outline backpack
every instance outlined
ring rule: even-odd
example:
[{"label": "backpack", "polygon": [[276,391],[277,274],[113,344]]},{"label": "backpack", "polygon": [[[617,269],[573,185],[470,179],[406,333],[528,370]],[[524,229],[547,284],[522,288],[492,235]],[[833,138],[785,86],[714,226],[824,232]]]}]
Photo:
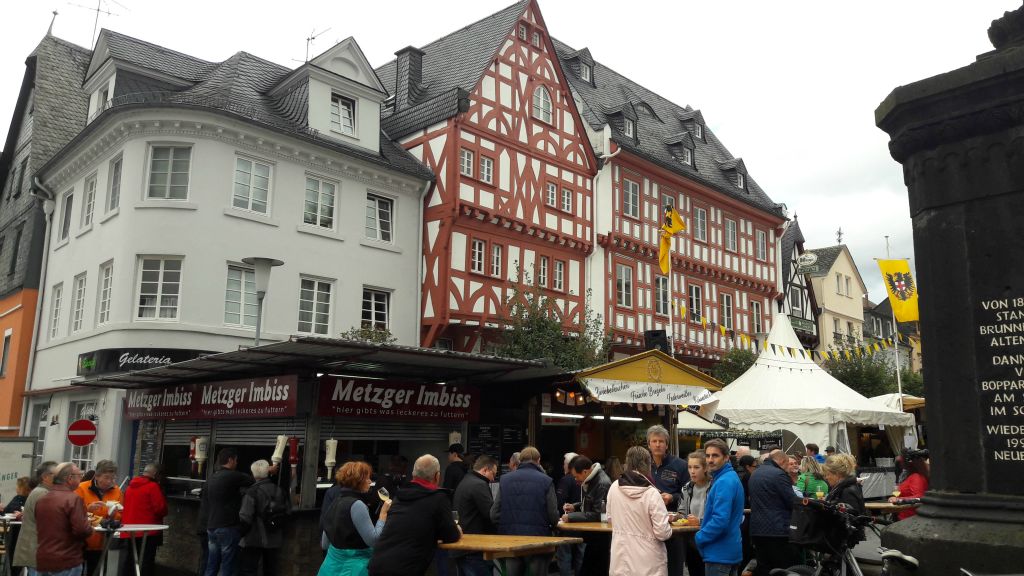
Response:
[{"label": "backpack", "polygon": [[[289,507],[286,500],[280,497],[280,489],[272,484],[273,492],[264,494],[267,498],[266,503],[258,513],[265,526],[269,530],[278,530],[283,528],[287,520],[289,513]],[[254,500],[259,503],[259,499],[253,493]]]}]

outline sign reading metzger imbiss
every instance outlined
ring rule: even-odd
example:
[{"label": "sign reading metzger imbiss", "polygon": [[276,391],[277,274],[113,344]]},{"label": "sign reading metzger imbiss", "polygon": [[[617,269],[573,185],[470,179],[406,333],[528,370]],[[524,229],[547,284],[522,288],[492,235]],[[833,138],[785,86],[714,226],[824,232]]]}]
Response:
[{"label": "sign reading metzger imbiss", "polygon": [[181,418],[212,419],[280,417],[294,416],[296,412],[297,376],[288,375],[175,386],[156,389],[128,390],[125,400],[125,418],[130,419],[160,419]]},{"label": "sign reading metzger imbiss", "polygon": [[414,384],[354,378],[325,376],[321,379],[318,407],[318,414],[322,416],[341,416],[361,418],[375,418],[382,417],[401,420],[452,420],[475,421],[479,415],[479,393],[475,388],[459,385]]}]

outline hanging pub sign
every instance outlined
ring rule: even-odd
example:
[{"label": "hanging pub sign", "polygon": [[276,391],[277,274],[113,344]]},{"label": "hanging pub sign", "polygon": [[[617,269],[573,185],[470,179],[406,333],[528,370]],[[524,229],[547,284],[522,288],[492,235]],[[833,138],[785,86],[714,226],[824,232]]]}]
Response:
[{"label": "hanging pub sign", "polygon": [[152,389],[128,390],[125,399],[125,418],[130,419],[222,419],[284,417],[294,416],[296,412],[297,376],[287,375],[183,385]]},{"label": "hanging pub sign", "polygon": [[320,382],[318,412],[319,416],[339,416],[359,418],[386,418],[398,420],[439,420],[474,421],[478,420],[480,399],[478,390],[468,386],[399,383],[390,381],[330,376],[323,376]]},{"label": "hanging pub sign", "polygon": [[164,366],[216,353],[210,351],[182,349],[146,348],[120,348],[118,349],[102,349],[79,354],[76,372],[78,376],[90,377],[105,374],[120,373]]}]

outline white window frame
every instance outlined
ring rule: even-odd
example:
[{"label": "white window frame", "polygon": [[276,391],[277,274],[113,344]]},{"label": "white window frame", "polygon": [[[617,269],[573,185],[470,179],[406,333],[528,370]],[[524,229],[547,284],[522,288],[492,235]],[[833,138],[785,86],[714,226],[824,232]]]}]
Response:
[{"label": "white window frame", "polygon": [[632,308],[633,302],[633,268],[627,264],[616,263],[616,306],[627,308]]},{"label": "white window frame", "polygon": [[703,126],[699,123],[695,123],[694,129],[694,133],[695,137],[699,139],[703,139]]},{"label": "white window frame", "polygon": [[73,211],[74,201],[74,191],[70,190],[63,195],[61,203],[61,226],[58,231],[59,237],[59,241],[65,241],[69,239],[71,227],[71,219]]},{"label": "white window frame", "polygon": [[98,175],[95,172],[84,180],[83,203],[81,217],[80,228],[85,229],[91,227],[93,222],[98,181]]},{"label": "white window frame", "polygon": [[[366,198],[366,219],[373,218],[373,226],[364,222],[364,235],[368,239],[384,243],[394,243],[395,229],[395,199],[368,192]],[[386,206],[387,219],[381,218],[382,210]],[[387,226],[382,226],[383,222]]]},{"label": "white window frame", "polygon": [[553,112],[553,108],[552,99],[549,91],[545,86],[541,85],[535,89],[532,98],[532,117],[548,124],[552,124]]},{"label": "white window frame", "polygon": [[745,177],[743,173],[737,171],[736,186],[741,189],[745,189]]},{"label": "white window frame", "polygon": [[546,185],[546,205],[557,208],[558,204],[558,184],[549,181]]},{"label": "white window frame", "polygon": [[703,317],[702,290],[701,286],[697,284],[690,284],[688,292],[688,302],[690,314],[690,320],[693,322],[700,323]]},{"label": "white window frame", "polygon": [[562,188],[561,193],[561,210],[566,211],[564,212],[572,213],[573,209],[573,191],[568,188]]},{"label": "white window frame", "polygon": [[564,291],[565,267],[565,262],[560,260],[555,260],[554,264],[553,281],[553,289],[559,291]]},{"label": "white window frame", "polygon": [[[243,328],[255,328],[259,311],[255,282],[255,270],[251,267],[235,264],[228,264],[225,279],[224,313],[223,320],[225,325]],[[228,311],[230,305],[237,305],[237,312]],[[237,287],[233,287],[232,282],[238,282]],[[229,319],[229,315],[237,316],[237,318]],[[237,278],[232,278],[233,273],[237,273]],[[247,314],[247,310],[252,310],[253,314]],[[247,288],[251,287],[251,291]]]},{"label": "white window frame", "polygon": [[841,335],[842,333],[842,328],[841,321],[837,318],[833,318],[834,332],[834,334]]},{"label": "white window frame", "polygon": [[470,271],[476,273],[484,274],[486,251],[486,241],[478,239],[473,239],[471,243],[470,256]]},{"label": "white window frame", "polygon": [[[138,260],[138,280],[136,288],[136,295],[134,317],[135,321],[148,322],[176,322],[180,318],[184,266],[182,257],[155,256],[139,255]],[[143,293],[143,284],[153,284],[152,280],[147,282],[145,276],[146,272],[157,272],[156,293]],[[147,262],[159,262],[159,267],[155,269],[146,269]],[[146,295],[153,298],[153,304],[143,306],[143,299]],[[140,312],[144,309],[153,308],[153,316],[145,316]],[[177,282],[166,280],[167,275],[172,275],[177,272]],[[168,262],[177,262],[177,270],[167,268]],[[164,303],[166,299],[173,299],[174,304]],[[167,290],[174,285],[175,291]],[[172,313],[168,315],[164,315],[165,310]]]},{"label": "white window frame", "polygon": [[851,278],[850,276],[846,276],[844,277],[845,283],[845,295],[849,297],[851,296]]},{"label": "white window frame", "polygon": [[110,321],[112,289],[113,283],[113,261],[101,265],[98,276],[97,297],[97,316],[96,325],[102,325]]},{"label": "white window frame", "polygon": [[[355,136],[357,132],[357,103],[356,99],[332,92],[331,98],[329,116],[329,122],[332,131],[348,136]],[[349,118],[346,124],[345,117],[341,112],[347,108]]]},{"label": "white window frame", "polygon": [[525,41],[527,40],[528,26],[521,22],[518,26],[518,36],[520,40]]},{"label": "white window frame", "polygon": [[549,256],[542,256],[539,258],[537,279],[540,287],[548,287],[549,263]]},{"label": "white window frame", "polygon": [[[270,214],[273,173],[273,164],[245,156],[236,156],[233,174],[231,204],[232,209],[248,211],[263,215]],[[257,199],[257,191],[262,191],[265,196],[261,201]],[[265,188],[260,188],[261,180],[265,180]],[[266,176],[257,173],[261,170],[265,170]]]},{"label": "white window frame", "polygon": [[720,314],[724,327],[728,330],[732,330],[734,324],[732,300],[732,295],[728,294],[720,294]]},{"label": "white window frame", "polygon": [[123,156],[119,155],[110,161],[108,172],[108,176],[107,197],[106,201],[105,212],[108,213],[118,208],[121,190],[123,167]]},{"label": "white window frame", "polygon": [[707,242],[707,212],[706,208],[696,207],[694,209],[694,238],[697,240]]},{"label": "white window frame", "polygon": [[737,251],[738,240],[737,233],[737,224],[735,220],[729,219],[725,219],[725,249],[733,252]]},{"label": "white window frame", "polygon": [[[384,290],[369,288],[364,286],[363,290],[361,312],[361,326],[365,329],[386,330],[390,330],[390,299],[391,293]],[[383,314],[383,322],[376,318],[381,314]]]},{"label": "white window frame", "polygon": [[670,208],[675,208],[676,198],[674,193],[666,191],[663,191],[661,195],[661,205],[663,213]]},{"label": "white window frame", "polygon": [[[334,281],[318,277],[302,275],[300,279],[300,292],[298,300],[298,312],[297,333],[320,335],[329,335],[331,331],[332,321],[334,286]],[[303,299],[303,291],[308,289],[304,286],[307,282],[312,284],[311,293],[313,300]],[[319,298],[326,292],[327,312],[318,311],[317,306],[324,303]],[[304,322],[301,315],[308,311],[310,320]],[[304,330],[303,324],[309,324]],[[308,306],[308,310],[302,309]]]},{"label": "white window frame", "polygon": [[63,298],[63,282],[54,285],[51,291],[50,312],[50,317],[49,340],[56,339],[59,335],[60,317]]},{"label": "white window frame", "polygon": [[537,48],[541,48],[541,41],[540,34],[537,30],[532,33],[532,45]]},{"label": "white window frame", "polygon": [[585,64],[581,64],[581,71],[580,75],[582,80],[586,82],[591,82],[593,73],[591,65],[583,63]]},{"label": "white window frame", "polygon": [[13,329],[10,328],[5,331],[3,339],[2,352],[0,352],[0,378],[6,377],[7,373],[10,351],[13,334]]},{"label": "white window frame", "polygon": [[799,312],[803,310],[802,288],[798,285],[792,285],[790,288],[790,307],[795,312]]},{"label": "white window frame", "polygon": [[[337,225],[336,213],[339,183],[313,175],[306,174],[305,193],[303,203],[303,224],[334,231]],[[310,199],[311,194],[315,195],[315,200]],[[329,209],[325,210],[329,202]]]},{"label": "white window frame", "polygon": [[640,218],[640,184],[627,178],[623,178],[622,193],[622,211],[624,215],[636,218]]},{"label": "white window frame", "polygon": [[755,334],[761,333],[763,332],[763,328],[762,307],[760,302],[756,301],[751,302],[751,308],[753,320],[753,326]]},{"label": "white window frame", "polygon": [[494,242],[491,246],[491,259],[490,264],[491,276],[499,278],[502,277],[503,255],[503,246]]},{"label": "white window frame", "polygon": [[632,119],[626,118],[624,122],[623,132],[626,137],[633,138],[635,134],[635,123]]},{"label": "white window frame", "polygon": [[693,161],[693,153],[691,149],[687,147],[682,147],[682,158],[679,160],[684,164],[688,165],[692,165]]},{"label": "white window frame", "polygon": [[839,295],[843,295],[842,288],[843,290],[842,273],[836,273],[836,293]]},{"label": "white window frame", "polygon": [[73,334],[81,331],[84,326],[85,308],[87,284],[87,273],[84,272],[75,276],[73,280],[72,290],[72,307],[69,319],[69,334]]},{"label": "white window frame", "polygon": [[479,175],[479,179],[486,184],[493,184],[494,160],[487,156],[480,154]]},{"label": "white window frame", "polygon": [[669,297],[669,278],[666,276],[655,276],[655,314],[668,316],[670,314]]},{"label": "white window frame", "polygon": [[[91,469],[94,459],[96,442],[83,446],[79,446],[69,445],[68,452],[68,461],[74,463],[83,471]],[[97,401],[93,399],[89,400],[73,401],[69,403],[69,408],[68,419],[69,423],[81,419],[91,419],[88,417],[97,415]]]},{"label": "white window frame", "polygon": [[469,177],[474,177],[474,157],[475,155],[473,151],[465,148],[460,148],[460,174]]},{"label": "white window frame", "polygon": [[765,261],[767,260],[767,235],[765,231],[761,230],[756,230],[756,257],[758,260]]},{"label": "white window frame", "polygon": [[[184,201],[188,200],[190,192],[190,181],[192,146],[185,144],[155,144],[150,146],[145,196],[146,200],[157,200]],[[157,151],[168,149],[167,173],[154,171]],[[166,174],[167,178],[165,183],[160,185],[154,184],[154,178],[155,174]],[[185,184],[172,184],[175,174],[185,174]],[[175,171],[177,161],[187,161],[187,170],[183,172],[181,170]],[[184,196],[172,196],[172,187],[179,188],[184,185]],[[186,158],[177,158],[177,151],[187,151]],[[154,194],[154,188],[163,192],[160,194]]]}]

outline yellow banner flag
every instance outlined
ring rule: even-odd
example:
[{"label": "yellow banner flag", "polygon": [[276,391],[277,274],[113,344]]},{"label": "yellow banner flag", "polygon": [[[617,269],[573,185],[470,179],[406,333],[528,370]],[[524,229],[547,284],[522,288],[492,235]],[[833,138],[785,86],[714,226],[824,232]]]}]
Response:
[{"label": "yellow banner flag", "polygon": [[726,327],[723,325],[719,325],[719,330],[722,336],[724,337],[726,334]]},{"label": "yellow banner flag", "polygon": [[659,252],[659,262],[660,268],[663,274],[668,274],[670,269],[671,240],[674,235],[685,230],[685,225],[682,219],[674,207],[669,207],[665,212],[664,224],[660,227]]},{"label": "yellow banner flag", "polygon": [[707,321],[706,317],[701,316],[701,322],[702,328],[705,328],[706,330],[707,325]]},{"label": "yellow banner flag", "polygon": [[897,322],[911,322],[919,320],[918,301],[918,291],[909,269],[909,261],[902,260],[882,260],[878,261],[884,283],[889,296],[889,300]]}]

